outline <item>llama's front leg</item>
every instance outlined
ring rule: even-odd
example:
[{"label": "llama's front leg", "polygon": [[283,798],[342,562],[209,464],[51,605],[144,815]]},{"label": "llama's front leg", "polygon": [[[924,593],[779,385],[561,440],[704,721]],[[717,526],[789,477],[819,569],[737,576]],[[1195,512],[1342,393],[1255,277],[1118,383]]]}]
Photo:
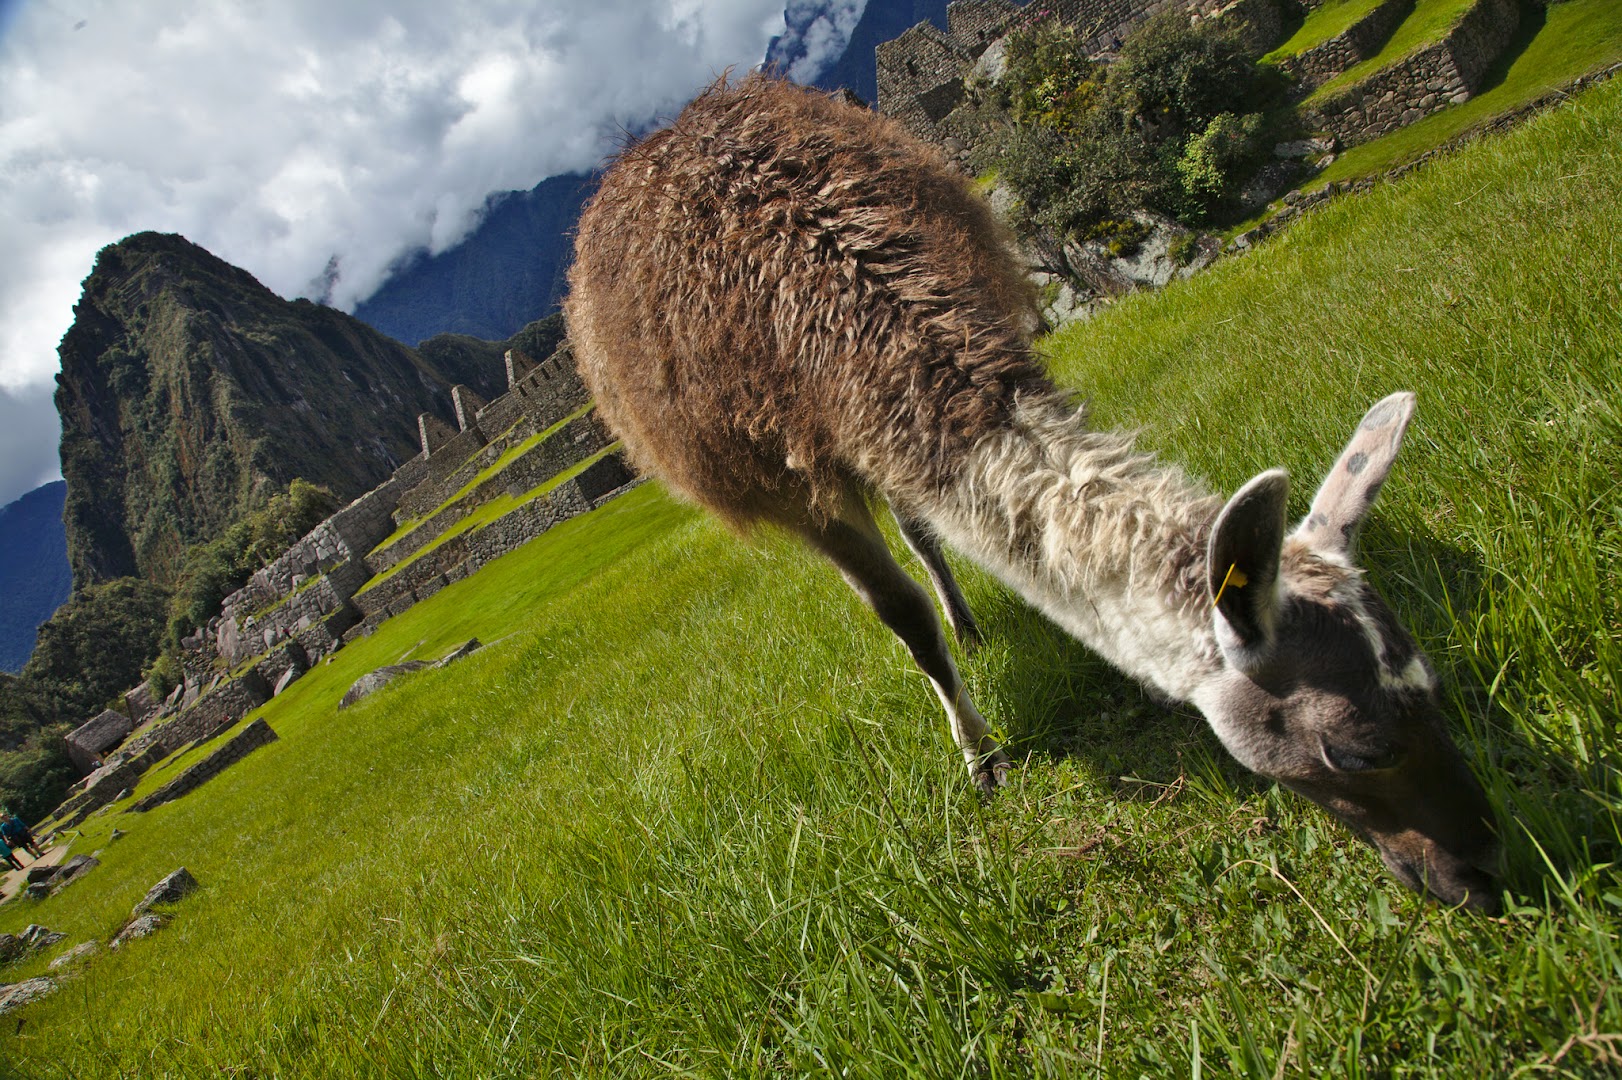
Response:
[{"label": "llama's front leg", "polygon": [[1010,763],[989,733],[988,725],[971,700],[948,649],[939,617],[923,588],[897,564],[866,507],[853,501],[844,518],[819,526],[804,526],[800,531],[812,545],[837,565],[846,581],[903,642],[922,671],[928,676],[946,711],[954,739],[962,751],[974,782],[987,794],[1006,783]]},{"label": "llama's front leg", "polygon": [[940,541],[930,526],[893,506],[892,513],[907,545],[924,565],[950,625],[964,651],[972,653],[984,640],[973,614],[944,557]]}]

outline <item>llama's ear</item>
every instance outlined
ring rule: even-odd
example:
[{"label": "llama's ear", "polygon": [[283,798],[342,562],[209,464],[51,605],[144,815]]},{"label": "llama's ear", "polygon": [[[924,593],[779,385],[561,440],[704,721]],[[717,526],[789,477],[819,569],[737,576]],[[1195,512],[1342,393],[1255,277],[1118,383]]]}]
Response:
[{"label": "llama's ear", "polygon": [[1249,651],[1265,645],[1272,640],[1278,609],[1278,579],[1289,483],[1285,470],[1275,469],[1260,474],[1245,484],[1228,502],[1218,516],[1213,527],[1208,549],[1208,585],[1220,626],[1231,633],[1218,634],[1226,651]]},{"label": "llama's ear", "polygon": [[1315,495],[1308,514],[1296,531],[1315,549],[1351,556],[1359,529],[1390,471],[1415,407],[1414,394],[1401,391],[1384,398],[1369,410]]}]

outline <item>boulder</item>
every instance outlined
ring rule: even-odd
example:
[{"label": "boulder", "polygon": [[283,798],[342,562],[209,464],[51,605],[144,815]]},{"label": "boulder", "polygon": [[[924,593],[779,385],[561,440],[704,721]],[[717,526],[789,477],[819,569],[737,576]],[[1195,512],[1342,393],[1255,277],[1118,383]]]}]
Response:
[{"label": "boulder", "polygon": [[146,937],[160,929],[170,921],[168,917],[157,913],[147,913],[131,920],[109,943],[109,948],[117,949],[128,941]]},{"label": "boulder", "polygon": [[132,918],[140,917],[156,904],[177,902],[198,888],[199,884],[195,878],[185,867],[181,867],[167,876],[151,888],[146,895],[132,910]]},{"label": "boulder", "polygon": [[304,673],[300,667],[296,665],[286,669],[278,679],[272,691],[272,696],[278,696]]},{"label": "boulder", "polygon": [[66,938],[66,934],[49,930],[45,927],[37,924],[31,924],[18,934],[0,934],[0,964],[10,963],[30,953],[50,946]]},{"label": "boulder", "polygon": [[23,890],[23,895],[30,899],[39,900],[43,899],[51,894],[51,884],[43,881],[30,884]]},{"label": "boulder", "polygon": [[58,871],[47,884],[43,882],[28,886],[28,894],[32,896],[37,885],[46,885],[49,895],[55,895],[100,864],[94,856],[78,855],[71,858],[61,865]]},{"label": "boulder", "polygon": [[380,689],[399,676],[423,669],[431,665],[424,661],[407,661],[400,664],[390,665],[375,670],[363,676],[352,685],[340,701],[339,708],[347,708]]},{"label": "boulder", "polygon": [[0,985],[0,1015],[4,1015],[33,1001],[53,993],[58,987],[56,980],[45,976],[41,976],[16,984]]},{"label": "boulder", "polygon": [[59,970],[75,964],[100,950],[99,942],[92,940],[77,945],[50,961],[49,968],[53,970]]}]

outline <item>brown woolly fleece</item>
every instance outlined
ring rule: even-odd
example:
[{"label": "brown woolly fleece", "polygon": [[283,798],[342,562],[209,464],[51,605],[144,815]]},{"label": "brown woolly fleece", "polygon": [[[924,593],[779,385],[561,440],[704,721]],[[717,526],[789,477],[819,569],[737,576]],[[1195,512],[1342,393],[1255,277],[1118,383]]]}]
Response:
[{"label": "brown woolly fleece", "polygon": [[693,101],[674,123],[621,153],[581,218],[566,315],[585,379],[609,425],[623,438],[636,464],[739,528],[762,518],[790,525],[832,516],[855,490],[875,489],[897,505],[921,505],[952,480],[972,445],[1011,421],[1016,395],[1054,393],[1029,347],[1038,322],[1032,289],[1011,258],[1009,240],[984,201],[928,147],[885,118],[817,91],[753,74],[732,86],[723,79]]}]

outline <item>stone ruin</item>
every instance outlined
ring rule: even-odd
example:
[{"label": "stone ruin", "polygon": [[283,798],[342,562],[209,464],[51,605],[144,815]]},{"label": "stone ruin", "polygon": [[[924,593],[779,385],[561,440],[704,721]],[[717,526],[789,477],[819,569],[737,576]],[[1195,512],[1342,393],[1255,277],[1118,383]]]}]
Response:
[{"label": "stone ruin", "polygon": [[[325,519],[223,601],[220,615],[182,644],[183,682],[162,702],[144,684],[67,735],[70,757],[87,775],[52,816],[58,829],[69,828],[127,794],[148,769],[181,748],[209,742],[345,644],[569,517],[589,511],[625,490],[634,479],[594,411],[567,344],[539,363],[513,349],[505,355],[508,392],[489,402],[463,385],[451,389],[456,430],[428,413],[419,417],[420,451],[381,484]],[[277,736],[260,722],[133,808],[144,811],[178,796]],[[466,517],[495,497],[527,497],[515,508],[478,529],[455,530]]]},{"label": "stone ruin", "polygon": [[[1108,60],[1135,29],[1160,12],[1184,10],[1191,19],[1220,19],[1234,27],[1245,50],[1258,57],[1279,42],[1288,18],[1304,16],[1323,0],[1043,0],[1020,6],[1009,0],[955,0],[948,6],[946,31],[924,21],[876,48],[879,111],[900,121],[910,132],[940,147],[948,161],[966,173],[972,166],[974,147],[985,135],[985,118],[976,114],[969,87],[978,80],[995,80],[1003,71],[1006,37],[1037,18],[1053,17],[1076,32],[1080,48],[1094,59]],[[1242,251],[1313,203],[1289,189],[1311,174],[1308,157],[1321,169],[1339,147],[1367,141],[1472,97],[1517,30],[1520,12],[1515,0],[1475,0],[1443,37],[1321,100],[1308,102],[1302,119],[1322,137],[1276,145],[1272,162],[1259,169],[1238,196],[1246,212],[1257,212],[1285,194],[1286,206],[1258,227],[1228,242],[1227,251]],[[1022,257],[1044,296],[1044,315],[1052,326],[1073,320],[1118,294],[1145,287],[1157,287],[1199,271],[1225,250],[1219,240],[1199,237],[1171,220],[1143,211],[1134,215],[1148,235],[1132,254],[1118,254],[1102,242],[1046,237],[1022,240]],[[1297,99],[1376,54],[1396,27],[1414,10],[1414,0],[1387,0],[1329,40],[1278,63],[1294,81]],[[992,190],[992,205],[1002,213],[1012,201],[1008,191]]]}]

